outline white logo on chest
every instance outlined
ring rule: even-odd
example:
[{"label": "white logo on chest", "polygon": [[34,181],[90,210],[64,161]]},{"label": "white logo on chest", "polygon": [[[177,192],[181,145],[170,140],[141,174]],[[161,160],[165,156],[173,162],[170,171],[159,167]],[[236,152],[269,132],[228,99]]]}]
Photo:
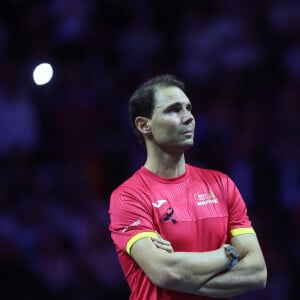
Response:
[{"label": "white logo on chest", "polygon": [[155,202],[151,204],[155,207],[158,208],[162,206],[163,204],[167,202],[167,200],[157,200],[155,204]]}]

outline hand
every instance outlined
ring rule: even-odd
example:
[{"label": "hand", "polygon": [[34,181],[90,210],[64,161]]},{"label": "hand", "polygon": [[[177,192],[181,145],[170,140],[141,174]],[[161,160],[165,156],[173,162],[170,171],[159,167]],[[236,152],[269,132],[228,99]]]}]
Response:
[{"label": "hand", "polygon": [[157,233],[159,237],[157,238],[152,238],[152,240],[154,244],[157,248],[161,249],[169,253],[170,253],[174,252],[173,248],[170,242],[166,240],[165,240]]}]

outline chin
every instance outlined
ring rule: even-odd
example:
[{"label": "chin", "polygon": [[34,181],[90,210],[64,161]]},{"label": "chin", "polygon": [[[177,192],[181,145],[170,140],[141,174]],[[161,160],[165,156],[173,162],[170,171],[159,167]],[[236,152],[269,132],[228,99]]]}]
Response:
[{"label": "chin", "polygon": [[187,141],[184,143],[188,146],[193,146],[194,144],[194,140],[192,139]]},{"label": "chin", "polygon": [[188,149],[194,145],[194,141],[189,141],[191,142],[187,142],[182,145],[182,146],[184,149],[184,150]]}]

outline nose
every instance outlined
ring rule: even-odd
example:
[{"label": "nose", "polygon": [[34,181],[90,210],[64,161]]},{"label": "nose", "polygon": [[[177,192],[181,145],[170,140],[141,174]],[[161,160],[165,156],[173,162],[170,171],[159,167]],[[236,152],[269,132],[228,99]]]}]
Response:
[{"label": "nose", "polygon": [[182,119],[184,124],[189,124],[194,121],[194,117],[190,111],[188,110],[184,110],[183,118]]}]

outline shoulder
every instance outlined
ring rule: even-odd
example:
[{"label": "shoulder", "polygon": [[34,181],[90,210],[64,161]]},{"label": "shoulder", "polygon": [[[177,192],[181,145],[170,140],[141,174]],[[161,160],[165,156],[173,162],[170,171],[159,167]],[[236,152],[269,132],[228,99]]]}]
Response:
[{"label": "shoulder", "polygon": [[126,180],[114,189],[111,194],[110,201],[111,202],[117,201],[119,203],[121,199],[122,202],[126,201],[135,200],[144,200],[148,193],[147,191],[148,191],[147,187],[145,183],[145,178],[143,178],[143,174],[141,170],[141,169],[135,172]]},{"label": "shoulder", "polygon": [[142,182],[141,177],[141,171],[139,170],[137,170],[129,177],[123,182],[116,187],[112,192],[112,194],[116,193],[120,191],[134,188],[138,187],[141,183]]},{"label": "shoulder", "polygon": [[222,172],[218,170],[206,168],[200,167],[199,166],[187,165],[190,170],[190,174],[193,176],[201,176],[206,178],[225,179],[229,179],[229,176],[225,173]]},{"label": "shoulder", "polygon": [[233,190],[236,186],[234,182],[230,177],[229,175],[221,171],[212,169],[189,165],[190,171],[190,178],[194,181],[200,181],[213,187],[217,187],[222,190],[225,191]]}]

